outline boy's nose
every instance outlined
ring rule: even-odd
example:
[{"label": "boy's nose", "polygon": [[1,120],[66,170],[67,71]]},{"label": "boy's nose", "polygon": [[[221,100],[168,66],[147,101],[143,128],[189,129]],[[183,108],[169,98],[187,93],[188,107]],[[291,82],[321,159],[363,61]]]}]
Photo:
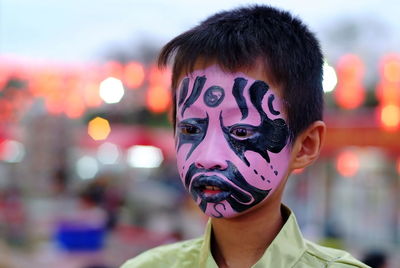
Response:
[{"label": "boy's nose", "polygon": [[201,168],[209,170],[225,170],[227,167],[227,161],[224,159],[213,157],[205,158],[207,157],[201,157],[201,158],[196,160],[195,162],[195,166],[198,168]]},{"label": "boy's nose", "polygon": [[227,153],[229,149],[225,146],[226,142],[224,138],[218,135],[208,135],[200,146],[201,146],[196,159],[195,160],[195,166],[198,168],[202,168],[212,170],[224,170],[228,167],[227,160]]}]

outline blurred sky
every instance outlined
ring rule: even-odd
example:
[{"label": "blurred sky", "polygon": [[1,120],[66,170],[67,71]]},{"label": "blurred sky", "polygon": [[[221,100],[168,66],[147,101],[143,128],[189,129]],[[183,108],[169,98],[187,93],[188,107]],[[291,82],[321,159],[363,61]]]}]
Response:
[{"label": "blurred sky", "polygon": [[[37,0],[0,0],[0,55],[17,57],[24,59],[42,59],[67,62],[84,62],[98,59],[107,48],[115,46],[132,46],[132,49],[144,40],[151,40],[155,46],[160,46],[176,35],[195,25],[209,15],[217,11],[251,3],[264,3],[283,8],[291,11],[302,18],[317,34],[325,29],[328,24],[339,23],[344,18],[358,17],[367,23],[370,18],[386,26],[391,37],[392,47],[399,45],[400,19],[400,0],[339,0],[327,1],[305,0],[272,0],[268,1],[212,0],[191,1],[183,0]],[[376,40],[383,43],[385,40]]]}]

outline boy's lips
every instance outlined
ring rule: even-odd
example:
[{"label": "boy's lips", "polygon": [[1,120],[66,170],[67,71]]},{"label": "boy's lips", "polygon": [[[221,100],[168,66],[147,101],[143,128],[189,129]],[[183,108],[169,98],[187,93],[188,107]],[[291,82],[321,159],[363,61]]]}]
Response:
[{"label": "boy's lips", "polygon": [[191,187],[191,192],[198,196],[203,200],[207,202],[217,203],[222,201],[226,199],[231,195],[236,196],[240,196],[242,200],[248,200],[252,198],[241,191],[220,177],[215,175],[208,176],[204,175],[201,175],[194,178]]},{"label": "boy's lips", "polygon": [[227,198],[231,194],[230,190],[231,186],[221,178],[217,176],[213,175],[213,176],[200,175],[194,179],[191,187],[191,191],[197,195],[203,200],[209,202],[219,202]]},{"label": "boy's lips", "polygon": [[217,194],[221,192],[222,191],[219,187],[213,186],[205,186],[203,190],[203,192],[207,195]]}]

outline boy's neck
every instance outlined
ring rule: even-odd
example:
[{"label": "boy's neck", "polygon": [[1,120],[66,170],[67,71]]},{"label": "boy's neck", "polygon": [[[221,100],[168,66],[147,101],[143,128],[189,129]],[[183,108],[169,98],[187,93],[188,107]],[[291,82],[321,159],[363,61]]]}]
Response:
[{"label": "boy's neck", "polygon": [[212,230],[211,251],[216,262],[220,268],[229,267],[229,268],[242,267],[250,267],[256,263],[262,256],[279,232],[283,225],[284,221],[281,212],[281,204],[279,199],[274,202],[269,202],[261,207],[244,215],[230,219],[218,218],[212,218]]}]

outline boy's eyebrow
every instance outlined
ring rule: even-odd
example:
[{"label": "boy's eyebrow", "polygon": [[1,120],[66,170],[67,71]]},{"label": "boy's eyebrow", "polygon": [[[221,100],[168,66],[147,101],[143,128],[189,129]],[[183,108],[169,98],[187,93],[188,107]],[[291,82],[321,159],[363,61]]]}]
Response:
[{"label": "boy's eyebrow", "polygon": [[[235,106],[231,106],[233,107],[223,109],[223,111],[222,112],[227,114],[230,115],[233,113],[235,113],[239,111],[240,113],[240,106],[239,108],[236,104]],[[241,118],[241,113],[240,116]]]},{"label": "boy's eyebrow", "polygon": [[241,122],[246,123],[244,122],[249,122],[248,117],[247,117],[243,119],[242,115],[238,106],[234,107],[233,107],[225,109],[222,112],[222,116],[226,119],[236,119],[234,120],[238,123]]},{"label": "boy's eyebrow", "polygon": [[[185,110],[183,115],[181,116],[184,117],[185,113],[187,113],[189,111],[192,113],[205,115],[206,113],[206,111],[202,108],[198,107],[194,105],[191,106],[186,109]],[[183,108],[178,108],[179,113]]]}]

